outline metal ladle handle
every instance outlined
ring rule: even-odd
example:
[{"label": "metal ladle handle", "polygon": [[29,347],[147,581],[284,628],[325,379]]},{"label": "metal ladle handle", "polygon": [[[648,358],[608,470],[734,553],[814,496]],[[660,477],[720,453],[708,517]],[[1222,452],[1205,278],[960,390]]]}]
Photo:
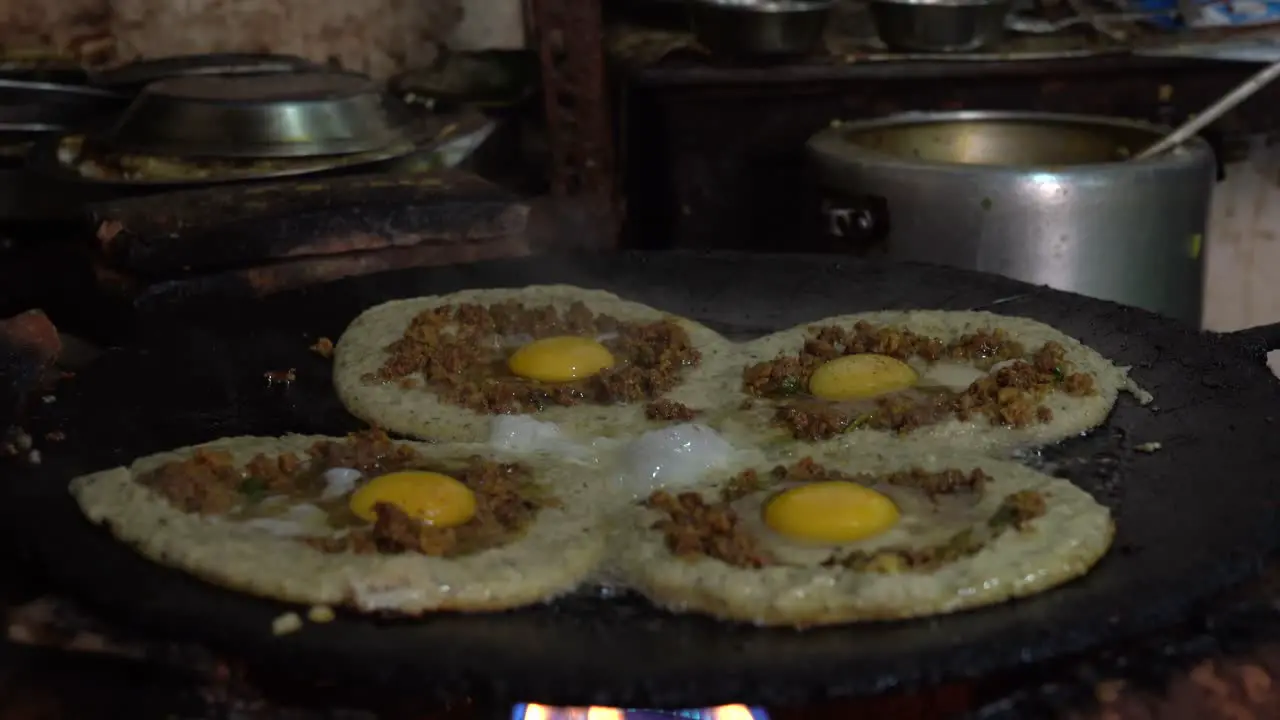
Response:
[{"label": "metal ladle handle", "polygon": [[1160,154],[1185,142],[1226,113],[1280,76],[1280,61],[1266,67],[1248,79],[1201,113],[1190,119],[1162,139],[1135,156],[1133,160],[1143,160]]}]

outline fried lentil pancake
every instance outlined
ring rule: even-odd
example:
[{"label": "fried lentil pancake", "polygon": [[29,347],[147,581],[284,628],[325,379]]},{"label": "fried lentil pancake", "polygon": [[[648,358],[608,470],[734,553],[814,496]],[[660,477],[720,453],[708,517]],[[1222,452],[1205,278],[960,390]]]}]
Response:
[{"label": "fried lentil pancake", "polygon": [[[654,426],[645,413],[662,421],[680,418],[680,407],[700,410],[719,404],[730,391],[723,368],[730,344],[716,332],[697,323],[600,291],[559,285],[507,289],[474,289],[446,295],[390,301],[365,311],[351,323],[337,342],[334,355],[333,379],[339,398],[352,414],[378,427],[424,439],[472,442],[487,440],[494,411],[484,412],[444,398],[418,373],[398,381],[379,379],[379,374],[393,354],[387,349],[397,342],[420,314],[435,308],[475,305],[489,307],[515,301],[527,308],[553,308],[562,315],[579,303],[597,317],[606,316],[623,323],[643,324],[670,321],[687,335],[689,346],[702,356],[696,364],[683,367],[673,388],[633,402],[601,403],[586,399],[568,404],[549,402],[540,408],[510,407],[500,412],[530,413],[542,421],[555,422],[569,436],[594,437],[636,434]],[[654,408],[655,401],[666,401],[667,408]],[[500,367],[493,372],[499,376],[509,372]]]},{"label": "fried lentil pancake", "polygon": [[[279,438],[234,437],[144,457],[129,465],[75,478],[69,488],[86,516],[153,561],[182,570],[229,589],[289,602],[348,607],[361,611],[418,614],[434,611],[496,611],[542,602],[571,590],[595,569],[605,546],[591,505],[576,496],[582,482],[573,469],[544,459],[521,459],[540,488],[547,490],[551,500],[539,509],[519,535],[502,544],[457,556],[434,556],[413,552],[357,552],[341,544],[327,551],[300,537],[285,537],[229,519],[226,513],[206,514],[185,511],[140,480],[167,464],[191,460],[199,451],[227,459],[241,469],[260,454],[273,458],[290,452],[305,458],[318,442],[341,442],[342,438],[290,435]],[[480,446],[409,443],[395,444],[413,449],[423,461],[455,463],[485,451]]]},{"label": "fried lentil pancake", "polygon": [[[924,454],[896,444],[878,452],[831,447],[786,468],[786,475],[767,466],[737,467],[691,496],[657,497],[636,505],[615,522],[611,573],[662,607],[766,626],[809,626],[909,618],[950,613],[1040,593],[1085,574],[1105,554],[1113,539],[1114,525],[1108,510],[1068,481],[1046,476],[1014,463],[974,454]],[[882,535],[845,545],[795,541],[771,530],[761,517],[764,506],[779,492],[817,479],[841,479],[832,471],[886,493],[901,510],[900,521]],[[742,482],[744,470],[756,470],[755,482]]]},{"label": "fried lentil pancake", "polygon": [[[1130,391],[1145,405],[1152,398],[1128,377],[1128,372],[1073,338],[1039,321],[984,312],[919,310],[874,312],[827,318],[772,334],[738,346],[733,410],[714,423],[731,440],[777,448],[795,445],[793,452],[804,453],[813,446],[884,442],[891,437],[967,451],[1003,453],[1013,449],[1050,444],[1092,429],[1106,420],[1121,390]],[[847,334],[855,333],[861,322],[863,348],[851,350],[835,342],[833,356],[862,352],[889,354],[921,368],[965,366],[1001,382],[989,382],[966,393],[958,388],[943,394],[911,397],[914,389],[905,394],[893,393],[853,404],[832,403],[811,397],[806,388],[813,365],[798,374],[794,396],[770,394],[759,376],[773,370],[765,364],[782,357],[798,358],[807,343],[823,337],[822,329],[835,327]],[[936,365],[899,342],[902,331],[914,333],[918,343],[931,345],[943,354]],[[923,396],[931,399],[916,406],[930,411],[912,414],[910,404],[888,413],[880,402],[900,398],[911,404]],[[763,391],[751,387],[751,373]],[[1022,354],[1005,357],[1019,348]]]}]

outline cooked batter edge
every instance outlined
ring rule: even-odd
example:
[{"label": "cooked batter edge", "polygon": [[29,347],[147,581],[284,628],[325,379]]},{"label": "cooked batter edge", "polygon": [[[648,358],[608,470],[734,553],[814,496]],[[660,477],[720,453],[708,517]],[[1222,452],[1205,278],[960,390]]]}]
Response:
[{"label": "cooked batter edge", "polygon": [[983,500],[997,505],[1004,496],[1025,489],[1045,494],[1048,510],[1024,532],[1011,530],[1000,535],[971,557],[959,559],[933,572],[908,572],[886,575],[834,567],[765,566],[757,569],[736,567],[705,556],[681,558],[668,551],[662,532],[652,527],[662,514],[642,506],[633,507],[619,518],[612,537],[614,574],[657,604],[676,611],[695,611],[726,619],[768,626],[810,626],[911,618],[951,613],[1043,592],[1086,574],[1107,551],[1115,533],[1110,511],[1073,483],[1044,475],[1017,464],[978,455],[882,449],[875,453],[836,449],[810,454],[817,463],[847,472],[887,473],[918,466],[927,471],[980,468],[992,478]]},{"label": "cooked batter edge", "polygon": [[848,432],[833,439],[810,443],[790,440],[790,434],[772,422],[775,402],[755,398],[752,409],[728,415],[718,426],[728,438],[745,443],[779,443],[784,436],[802,454],[816,446],[856,444],[866,443],[873,446],[898,440],[965,451],[976,451],[1000,454],[1019,448],[1047,445],[1084,433],[1104,423],[1112,410],[1121,391],[1131,392],[1142,405],[1153,399],[1129,377],[1128,368],[1118,366],[1078,340],[1042,322],[1026,318],[973,311],[908,310],[871,312],[823,318],[742,344],[734,360],[738,378],[732,396],[739,402],[751,399],[741,388],[741,368],[796,352],[809,336],[809,328],[832,325],[848,328],[860,321],[907,330],[948,342],[980,329],[1002,329],[1031,351],[1053,341],[1065,348],[1065,359],[1074,365],[1074,371],[1093,375],[1096,394],[1076,398],[1062,392],[1053,393],[1041,403],[1053,412],[1052,421],[1015,428],[991,425],[984,416],[964,421],[954,418],[922,427],[901,436],[886,431],[865,429]]},{"label": "cooked batter edge", "polygon": [[[686,369],[681,383],[661,397],[699,409],[720,401],[732,391],[724,367],[731,344],[716,332],[700,324],[603,291],[563,285],[546,285],[512,289],[475,289],[444,295],[395,300],[375,306],[355,318],[339,339],[334,352],[333,381],[340,400],[353,415],[382,428],[420,438],[449,441],[480,442],[488,438],[492,417],[445,402],[425,388],[404,389],[395,383],[371,384],[363,378],[378,371],[388,356],[385,348],[400,337],[414,317],[424,311],[438,306],[467,303],[487,305],[514,300],[531,307],[548,305],[564,310],[576,301],[585,304],[593,313],[609,315],[623,321],[644,322],[672,319],[683,327],[702,356],[700,365]],[[644,418],[644,403],[550,407],[536,414],[537,419],[558,424],[568,435],[579,437],[616,436],[640,433],[655,426]]]}]

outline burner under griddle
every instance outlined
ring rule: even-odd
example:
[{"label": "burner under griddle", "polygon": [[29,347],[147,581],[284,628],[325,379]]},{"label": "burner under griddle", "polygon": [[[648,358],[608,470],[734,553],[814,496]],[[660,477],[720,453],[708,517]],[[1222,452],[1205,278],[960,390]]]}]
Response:
[{"label": "burner under griddle", "polygon": [[669,720],[673,718],[686,718],[690,720],[768,720],[769,714],[762,708],[736,704],[710,708],[675,710],[658,710],[600,707],[554,707],[530,703],[514,706],[511,720]]}]

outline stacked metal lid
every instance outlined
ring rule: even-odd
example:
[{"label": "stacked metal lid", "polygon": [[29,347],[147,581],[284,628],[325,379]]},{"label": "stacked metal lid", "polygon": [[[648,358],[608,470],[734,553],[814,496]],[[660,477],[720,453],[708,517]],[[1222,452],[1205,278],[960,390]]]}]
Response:
[{"label": "stacked metal lid", "polygon": [[246,65],[206,58],[188,67],[136,67],[99,78],[106,85],[139,90],[129,106],[112,121],[82,134],[65,135],[32,156],[34,166],[67,179],[100,184],[131,185],[191,185],[309,174],[379,162],[407,155],[416,147],[404,129],[407,120],[403,106],[367,77],[308,64],[263,70],[262,60]]},{"label": "stacked metal lid", "polygon": [[363,153],[381,150],[404,140],[399,120],[378,86],[362,75],[320,71],[307,73],[230,76],[197,75],[165,79],[148,85],[115,123],[96,138],[115,151],[174,157],[299,158]]}]

